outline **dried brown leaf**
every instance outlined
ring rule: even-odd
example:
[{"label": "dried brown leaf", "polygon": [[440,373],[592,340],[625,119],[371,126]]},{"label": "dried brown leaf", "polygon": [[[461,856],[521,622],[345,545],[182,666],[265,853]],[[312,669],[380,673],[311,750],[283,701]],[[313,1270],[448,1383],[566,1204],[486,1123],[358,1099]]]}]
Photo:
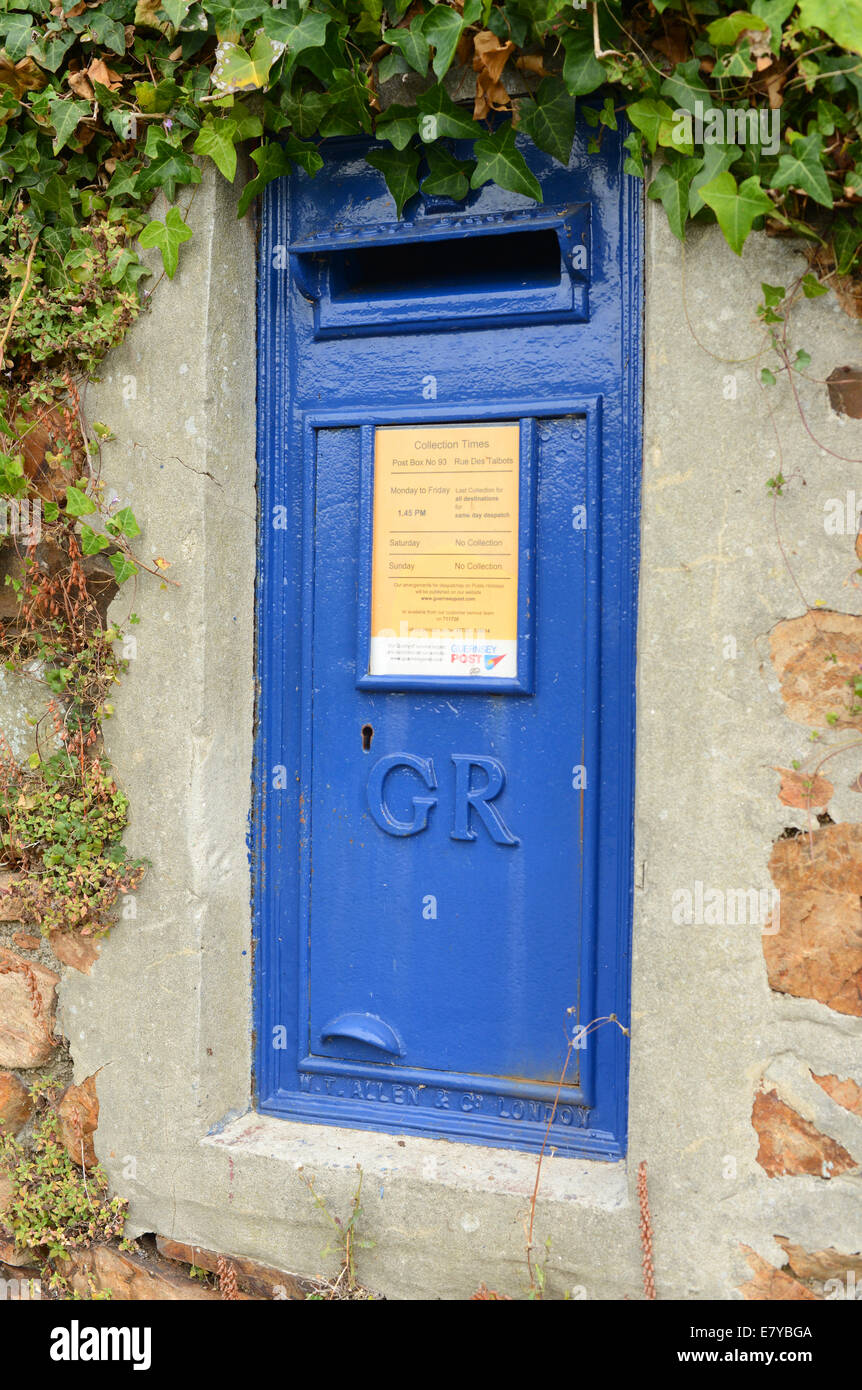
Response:
[{"label": "dried brown leaf", "polygon": [[93,101],[95,95],[93,87],[86,73],[79,71],[77,72],[71,72],[67,74],[67,80],[68,84],[77,97],[87,101]]},{"label": "dried brown leaf", "polygon": [[45,87],[48,78],[39,68],[32,58],[26,57],[13,64],[2,50],[0,52],[0,85],[9,89],[19,98],[28,91],[38,91]]},{"label": "dried brown leaf", "polygon": [[507,62],[516,47],[510,39],[503,44],[491,30],[482,30],[473,38],[474,50],[473,67],[478,72],[484,69],[494,82],[498,81]]},{"label": "dried brown leaf", "polygon": [[99,83],[112,91],[118,90],[122,84],[122,78],[117,72],[109,68],[103,59],[94,59],[87,68],[87,74],[92,81]]}]

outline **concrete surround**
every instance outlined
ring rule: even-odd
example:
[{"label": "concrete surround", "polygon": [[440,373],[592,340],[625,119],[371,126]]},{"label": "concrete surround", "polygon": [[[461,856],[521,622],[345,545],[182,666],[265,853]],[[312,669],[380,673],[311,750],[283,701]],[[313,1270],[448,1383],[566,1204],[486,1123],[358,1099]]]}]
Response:
[{"label": "concrete surround", "polygon": [[[388,1298],[467,1298],[481,1282],[517,1297],[525,1288],[523,1223],[535,1175],[535,1158],[517,1152],[280,1122],[250,1112],[252,1058],[250,877],[246,846],[254,717],[255,443],[255,241],[252,220],[236,221],[234,191],[207,174],[191,209],[194,232],[173,285],[161,281],[151,306],[86,395],[86,415],[110,423],[119,438],[104,449],[105,477],[142,520],[141,554],[171,560],[164,587],[147,577],[115,602],[119,620],[138,612],[137,651],[106,730],[108,750],[132,802],[130,849],[153,860],[132,919],[116,927],[90,975],[64,974],[60,1016],[79,1080],[100,1069],[97,1151],[115,1189],[129,1199],[133,1233],[152,1231],[305,1274],[324,1272],[327,1230],[296,1168],[303,1165],[334,1210],[347,1211],[362,1164],[364,1231],[375,1247],[358,1255],[359,1276]],[[793,244],[752,236],[740,261],[712,228],[694,232],[683,254],[655,203],[647,203],[643,538],[639,649],[639,718],[630,1151],[624,1165],[547,1159],[538,1203],[537,1244],[550,1235],[549,1296],[641,1297],[636,1170],[647,1159],[659,1297],[732,1299],[747,1273],[740,1242],[781,1266],[776,1233],[809,1248],[862,1249],[860,1177],[770,1179],[757,1163],[752,1096],[766,1074],[786,1099],[862,1159],[862,1122],[810,1081],[809,1069],[862,1079],[859,1019],[769,991],[758,926],[678,926],[672,920],[673,893],[695,885],[767,888],[770,846],[787,824],[805,825],[805,814],[778,804],[776,767],[806,754],[809,731],[788,721],[768,655],[767,635],[776,622],[804,611],[776,540],[767,476],[801,474],[778,505],[782,542],[806,597],[852,613],[862,612],[851,538],[826,535],[823,503],[859,483],[859,466],[825,455],[807,436],[785,382],[764,395],[749,361],[762,336],[754,315],[761,281],[787,285],[803,264]],[[810,351],[815,379],[859,357],[859,327],[831,299],[802,304],[793,322],[794,343]],[[833,416],[823,386],[800,379],[799,392],[813,432],[839,454],[862,455],[862,424]],[[848,787],[861,765],[852,752],[831,762],[834,819],[858,819],[862,803]]]}]

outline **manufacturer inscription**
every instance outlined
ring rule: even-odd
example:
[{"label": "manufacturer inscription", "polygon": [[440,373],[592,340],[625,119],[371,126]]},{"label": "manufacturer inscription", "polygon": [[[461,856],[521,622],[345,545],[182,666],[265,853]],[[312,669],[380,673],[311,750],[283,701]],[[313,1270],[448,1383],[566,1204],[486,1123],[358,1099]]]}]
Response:
[{"label": "manufacturer inscription", "polygon": [[[553,1105],[551,1101],[524,1099],[487,1092],[463,1091],[440,1087],[304,1073],[299,1074],[301,1092],[390,1105],[452,1111],[490,1116],[509,1121],[547,1125],[551,1120]],[[558,1105],[553,1115],[553,1127],[578,1128],[588,1127],[589,1110],[586,1106]]]}]

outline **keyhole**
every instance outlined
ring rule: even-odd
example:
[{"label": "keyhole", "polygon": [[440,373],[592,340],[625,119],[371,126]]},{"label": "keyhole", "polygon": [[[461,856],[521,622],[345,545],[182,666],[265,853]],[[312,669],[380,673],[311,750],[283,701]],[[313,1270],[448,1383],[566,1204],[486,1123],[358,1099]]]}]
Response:
[{"label": "keyhole", "polygon": [[361,731],[363,751],[367,752],[370,751],[374,734],[373,727],[369,724],[364,724]]}]

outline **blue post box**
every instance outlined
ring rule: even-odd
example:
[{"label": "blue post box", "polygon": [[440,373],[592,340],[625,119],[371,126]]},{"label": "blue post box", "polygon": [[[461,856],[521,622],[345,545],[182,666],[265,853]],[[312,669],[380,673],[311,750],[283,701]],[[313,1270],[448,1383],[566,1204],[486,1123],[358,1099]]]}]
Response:
[{"label": "blue post box", "polygon": [[637,183],[623,174],[620,137],[605,129],[598,156],[577,140],[568,170],[524,142],[524,151],[544,193],[542,205],[487,185],[462,204],[417,195],[399,220],[383,182],[355,142],[334,142],[314,179],[299,171],[267,189],[261,238],[259,439],[262,474],[259,604],[259,721],[253,850],[256,882],[257,1108],[284,1118],[538,1150],[546,1134],[559,1153],[613,1159],[625,1151],[627,1041],[613,1023],[581,1035],[594,1018],[628,1018],[631,901],[635,605],[638,532],[641,208]]}]

